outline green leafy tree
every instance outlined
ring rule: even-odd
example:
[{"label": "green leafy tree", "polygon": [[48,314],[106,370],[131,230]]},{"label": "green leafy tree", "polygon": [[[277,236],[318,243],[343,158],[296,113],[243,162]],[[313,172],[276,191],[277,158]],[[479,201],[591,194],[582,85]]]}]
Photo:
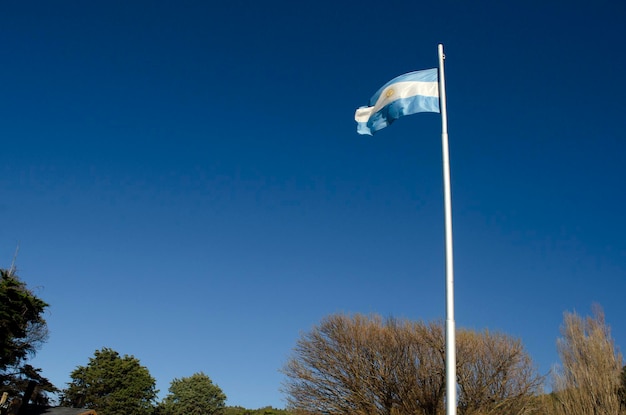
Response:
[{"label": "green leafy tree", "polygon": [[0,268],[0,392],[7,392],[12,396],[18,395],[25,390],[27,384],[32,380],[36,381],[38,385],[33,396],[36,403],[47,403],[47,397],[45,392],[55,392],[56,388],[45,378],[40,374],[41,370],[37,369],[26,363],[29,357],[33,355],[47,339],[48,332],[46,322],[43,316],[48,304],[36,296],[16,274],[12,267],[8,270]]},{"label": "green leafy tree", "polygon": [[196,373],[191,376],[173,380],[169,388],[169,393],[162,402],[159,409],[159,414],[170,415],[223,415],[225,407],[226,396],[218,385],[214,384],[208,376],[201,372]]},{"label": "green leafy tree", "polygon": [[155,380],[150,374],[147,368],[141,365],[139,360],[132,356],[125,355],[121,357],[119,353],[109,348],[105,348],[97,350],[86,366],[78,366],[71,374],[72,381],[64,391],[61,401],[61,405],[93,409],[100,415],[148,415],[152,414],[156,397],[158,392],[155,388]]}]

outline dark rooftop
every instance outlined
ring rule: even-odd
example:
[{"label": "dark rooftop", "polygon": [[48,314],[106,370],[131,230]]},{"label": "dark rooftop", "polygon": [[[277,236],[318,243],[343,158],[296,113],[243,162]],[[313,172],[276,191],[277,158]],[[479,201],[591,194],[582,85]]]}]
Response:
[{"label": "dark rooftop", "polygon": [[33,405],[29,405],[23,413],[23,415],[79,415],[83,414],[87,415],[96,415],[96,412],[93,410],[82,408],[56,407],[37,406]]}]

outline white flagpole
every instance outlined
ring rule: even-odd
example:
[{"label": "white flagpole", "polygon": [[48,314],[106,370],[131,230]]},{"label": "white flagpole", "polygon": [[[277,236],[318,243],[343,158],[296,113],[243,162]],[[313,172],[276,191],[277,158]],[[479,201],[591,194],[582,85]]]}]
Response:
[{"label": "white flagpole", "polygon": [[444,201],[445,227],[446,278],[446,335],[445,339],[446,383],[446,415],[457,415],[456,355],[455,340],[454,299],[453,245],[452,240],[452,222],[450,172],[447,123],[446,94],[445,90],[444,61],[445,57],[442,44],[438,44],[439,66],[439,80],[440,110],[442,122],[442,145],[443,167]]}]

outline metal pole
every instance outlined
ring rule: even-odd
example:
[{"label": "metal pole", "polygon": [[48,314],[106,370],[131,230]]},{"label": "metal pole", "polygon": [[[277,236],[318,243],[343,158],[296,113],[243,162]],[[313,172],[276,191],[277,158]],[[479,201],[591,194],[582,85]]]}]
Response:
[{"label": "metal pole", "polygon": [[452,238],[452,223],[450,171],[448,140],[446,99],[444,69],[444,59],[443,44],[438,44],[439,64],[439,80],[440,108],[442,123],[442,145],[443,167],[444,200],[446,271],[446,336],[445,340],[446,382],[446,415],[457,415],[456,355],[455,342],[454,297],[453,247]]}]

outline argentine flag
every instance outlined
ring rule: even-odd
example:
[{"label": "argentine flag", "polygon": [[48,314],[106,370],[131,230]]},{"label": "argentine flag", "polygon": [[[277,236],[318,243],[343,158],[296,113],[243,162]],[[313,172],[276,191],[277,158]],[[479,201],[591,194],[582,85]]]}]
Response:
[{"label": "argentine flag", "polygon": [[369,102],[369,106],[357,109],[355,115],[357,123],[357,133],[362,134],[372,135],[377,131],[389,125],[400,117],[420,112],[440,112],[439,103],[438,70],[434,68],[420,71],[411,72],[397,77],[388,82],[373,95]]}]

